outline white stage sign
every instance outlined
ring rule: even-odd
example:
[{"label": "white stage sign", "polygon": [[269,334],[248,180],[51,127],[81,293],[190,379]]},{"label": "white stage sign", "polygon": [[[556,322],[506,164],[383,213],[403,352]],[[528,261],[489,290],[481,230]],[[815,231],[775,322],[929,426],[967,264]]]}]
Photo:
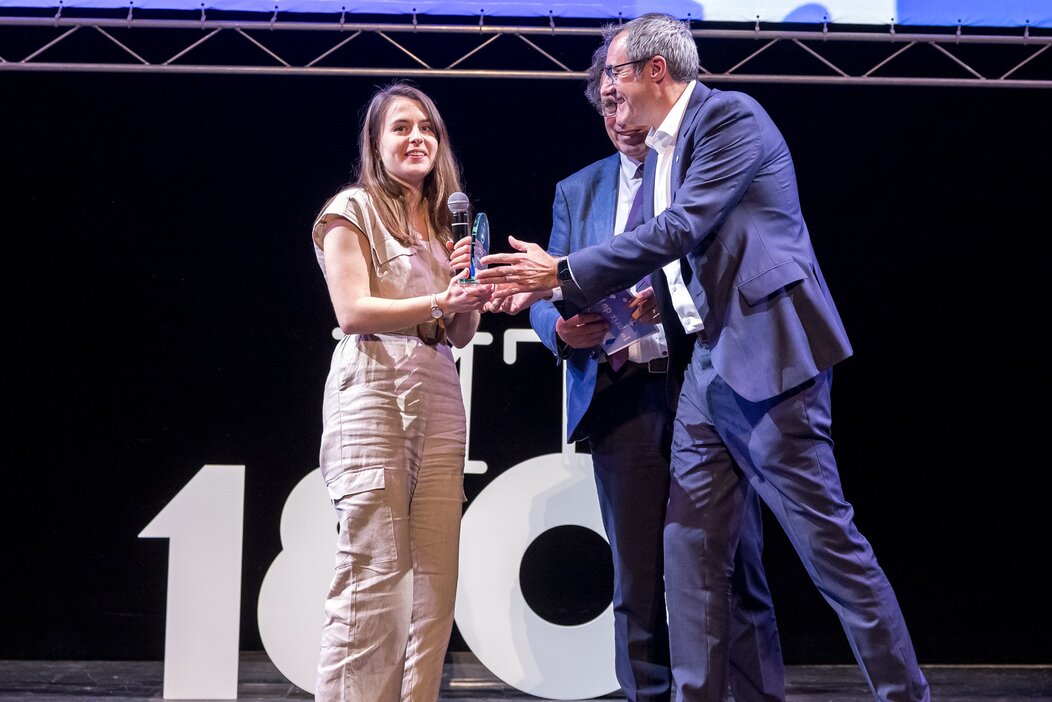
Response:
[{"label": "white stage sign", "polygon": [[[590,458],[574,453],[571,446],[562,453],[538,456],[506,469],[476,497],[464,515],[456,621],[469,647],[496,676],[524,692],[553,699],[576,699],[603,695],[619,689],[615,678],[612,604],[593,620],[575,627],[548,623],[531,610],[519,587],[519,569],[526,550],[537,537],[558,526],[579,525],[604,536]],[[170,538],[164,693],[166,699],[235,699],[237,693],[244,466],[204,466],[141,533],[139,537]],[[314,690],[324,603],[334,564],[338,521],[317,468],[300,480],[285,501],[279,527],[282,548],[266,573],[258,595],[257,618],[262,643],[273,664],[292,682],[310,693]],[[475,345],[491,345],[494,336],[482,331],[466,348],[456,351],[466,407],[470,411]],[[517,344],[540,341],[532,329],[510,329],[503,338],[505,364],[515,363]],[[465,472],[485,473],[485,463],[468,461]]]}]

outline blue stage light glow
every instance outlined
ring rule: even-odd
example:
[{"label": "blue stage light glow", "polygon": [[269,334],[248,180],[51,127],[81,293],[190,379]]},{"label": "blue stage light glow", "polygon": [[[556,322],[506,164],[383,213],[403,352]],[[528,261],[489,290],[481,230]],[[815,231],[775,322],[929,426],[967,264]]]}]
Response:
[{"label": "blue stage light glow", "polygon": [[0,0],[0,8],[121,8],[198,11],[202,10],[307,13],[406,15],[450,15],[475,16],[628,19],[650,11],[666,12],[687,19],[726,22],[752,22],[775,23],[792,22],[841,24],[1018,27],[1052,27],[1052,0],[856,0],[824,0],[820,2],[802,2],[798,0],[712,0],[701,2],[690,0]]}]

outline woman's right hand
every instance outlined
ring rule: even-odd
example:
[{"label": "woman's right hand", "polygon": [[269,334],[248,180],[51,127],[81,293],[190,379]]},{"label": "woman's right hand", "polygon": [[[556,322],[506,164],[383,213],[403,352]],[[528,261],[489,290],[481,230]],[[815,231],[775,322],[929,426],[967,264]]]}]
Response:
[{"label": "woman's right hand", "polygon": [[437,302],[444,315],[450,315],[462,312],[481,311],[489,300],[493,290],[493,284],[478,284],[462,285],[459,281],[467,277],[467,271],[465,270],[458,275],[452,278],[449,285],[445,291],[437,295]]},{"label": "woman's right hand", "polygon": [[450,270],[455,273],[468,268],[471,260],[472,250],[472,237],[467,236],[454,243],[452,242],[447,242],[446,247],[450,254]]}]

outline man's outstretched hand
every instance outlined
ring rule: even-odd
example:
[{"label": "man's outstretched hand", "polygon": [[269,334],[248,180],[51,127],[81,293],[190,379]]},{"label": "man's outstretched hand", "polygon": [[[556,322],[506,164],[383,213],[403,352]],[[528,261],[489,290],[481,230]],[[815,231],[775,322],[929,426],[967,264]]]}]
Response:
[{"label": "man's outstretched hand", "polygon": [[481,260],[488,267],[477,272],[476,276],[480,283],[491,283],[497,285],[496,296],[503,297],[525,292],[551,290],[559,286],[557,271],[557,259],[551,256],[537,244],[521,241],[509,235],[508,242],[518,253],[489,254]]}]

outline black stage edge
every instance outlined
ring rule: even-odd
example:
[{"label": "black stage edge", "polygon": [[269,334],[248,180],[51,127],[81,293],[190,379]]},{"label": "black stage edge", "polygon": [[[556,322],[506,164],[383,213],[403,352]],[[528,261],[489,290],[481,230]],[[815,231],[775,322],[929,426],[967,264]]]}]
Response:
[{"label": "black stage edge", "polygon": [[[162,699],[163,664],[159,662],[127,661],[0,661],[0,699],[41,702],[105,700],[111,702]],[[943,702],[1046,702],[1052,700],[1052,665],[1012,666],[955,665],[923,666],[932,688],[932,698]],[[787,666],[788,702],[869,702],[871,698],[856,666]],[[452,652],[447,657],[440,700],[466,699],[481,702],[540,699],[520,692],[498,680],[469,652]],[[238,699],[244,701],[276,700],[280,699],[305,700],[313,698],[287,681],[262,652],[243,652],[240,659]],[[624,699],[615,693],[599,699]]]}]

